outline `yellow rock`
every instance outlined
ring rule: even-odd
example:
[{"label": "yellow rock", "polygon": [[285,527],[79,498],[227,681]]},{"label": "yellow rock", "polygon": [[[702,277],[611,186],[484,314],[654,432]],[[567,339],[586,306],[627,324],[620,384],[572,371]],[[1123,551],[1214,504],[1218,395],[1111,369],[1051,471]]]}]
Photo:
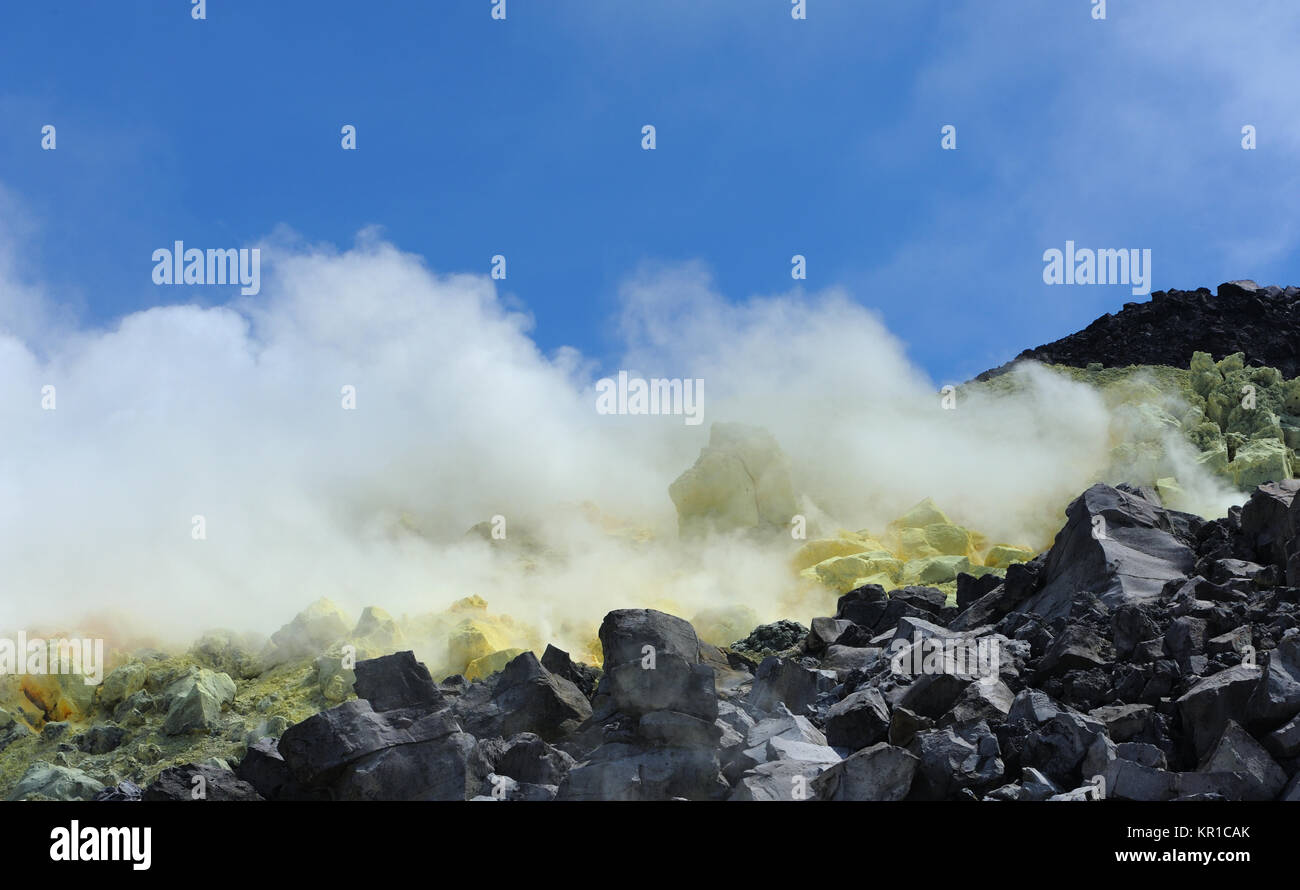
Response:
[{"label": "yellow rock", "polygon": [[951,521],[934,503],[932,499],[927,497],[916,505],[903,516],[891,523],[892,527],[899,529],[915,528],[922,529],[928,526],[936,524],[952,525]]},{"label": "yellow rock", "polygon": [[960,526],[949,524],[933,524],[925,527],[924,531],[926,542],[940,555],[970,556],[974,551],[971,534],[968,530]]},{"label": "yellow rock", "polygon": [[969,559],[963,556],[946,555],[912,560],[904,566],[903,579],[904,585],[923,584],[939,584],[951,581],[955,581],[958,573],[972,573],[972,565]]},{"label": "yellow rock", "polygon": [[448,609],[449,612],[481,612],[486,613],[487,607],[487,603],[481,596],[473,595],[453,602]]},{"label": "yellow rock", "polygon": [[518,648],[510,648],[497,651],[473,660],[465,668],[463,675],[467,680],[472,681],[485,678],[501,670],[514,658],[529,650]]},{"label": "yellow rock", "polygon": [[792,564],[796,572],[806,569],[833,557],[854,555],[869,551],[885,550],[884,545],[873,538],[864,536],[860,533],[847,532],[841,531],[837,537],[816,539],[808,541],[798,550],[792,560]]},{"label": "yellow rock", "polygon": [[448,640],[448,664],[453,670],[461,671],[474,661],[508,648],[511,641],[508,636],[493,622],[480,619],[464,619],[454,629]]},{"label": "yellow rock", "polygon": [[841,592],[846,592],[853,589],[853,582],[859,577],[868,574],[866,561],[857,556],[834,557],[816,565],[813,570],[820,582]]},{"label": "yellow rock", "polygon": [[898,539],[898,553],[901,558],[908,560],[940,555],[940,551],[930,544],[925,527],[906,527],[899,530]]},{"label": "yellow rock", "polygon": [[998,569],[1004,569],[1013,563],[1029,561],[1036,555],[1033,550],[1007,545],[994,545],[984,557],[983,564],[987,567]]}]

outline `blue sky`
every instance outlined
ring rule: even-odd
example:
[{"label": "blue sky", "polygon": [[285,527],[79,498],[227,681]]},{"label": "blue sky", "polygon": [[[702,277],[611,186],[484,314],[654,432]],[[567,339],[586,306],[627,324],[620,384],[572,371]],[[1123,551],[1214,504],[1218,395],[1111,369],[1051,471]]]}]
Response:
[{"label": "blue sky", "polygon": [[[486,272],[493,254],[509,257],[507,291],[535,316],[534,339],[547,353],[568,344],[605,363],[618,358],[619,289],[646,264],[702,262],[729,300],[791,291],[790,255],[808,256],[808,291],[838,287],[877,312],[935,381],[961,380],[1137,299],[1124,287],[1045,287],[1042,251],[1065,244],[1152,249],[1155,288],[1212,286],[1233,278],[1300,284],[1294,271],[1300,107],[1295,47],[1300,11],[1292,1],[1111,0],[1105,22],[1091,19],[1091,1],[809,0],[807,21],[791,20],[789,0],[509,0],[507,21],[490,19],[491,0],[379,2],[209,0],[206,21],[192,21],[187,0],[7,4],[0,18],[0,230],[18,257],[10,274],[44,291],[84,327],[104,327],[134,310],[169,301],[224,302],[234,291],[157,289],[150,281],[152,251],[177,239],[202,247],[254,244],[284,225],[307,241],[347,245],[367,225],[441,272]],[[41,125],[58,126],[58,150],[40,151]],[[339,149],[341,125],[358,127],[358,151]],[[939,149],[944,124],[958,127],[958,150]],[[658,150],[641,151],[640,128],[656,125]],[[1259,149],[1241,150],[1242,125],[1257,127]]]}]

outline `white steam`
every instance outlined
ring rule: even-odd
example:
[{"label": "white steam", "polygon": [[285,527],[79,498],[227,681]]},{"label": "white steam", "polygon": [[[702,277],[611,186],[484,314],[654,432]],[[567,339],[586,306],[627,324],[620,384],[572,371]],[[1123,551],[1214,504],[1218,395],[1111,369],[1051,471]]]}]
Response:
[{"label": "white steam", "polygon": [[[1097,478],[1111,447],[1109,413],[1093,390],[1032,369],[1018,399],[971,395],[944,411],[939,394],[873,314],[837,291],[727,302],[695,265],[643,270],[624,287],[623,362],[599,369],[572,349],[545,356],[529,337],[529,318],[510,309],[487,276],[441,276],[365,231],[350,251],[264,243],[262,295],[213,308],[177,304],[132,314],[111,329],[65,333],[12,322],[19,300],[30,307],[33,290],[0,280],[0,627],[71,622],[102,611],[128,614],[148,630],[191,634],[216,625],[269,632],[317,597],[328,596],[354,611],[373,603],[396,613],[433,611],[472,593],[549,634],[578,622],[593,628],[607,609],[659,604],[689,617],[704,608],[743,604],[767,621],[789,608],[795,584],[785,564],[794,542],[717,541],[702,549],[679,546],[668,484],[693,462],[714,421],[739,421],[768,427],[792,459],[796,485],[835,526],[878,528],[925,496],[992,539],[1043,546],[1059,525],[1065,503]],[[705,380],[704,425],[687,426],[680,417],[602,416],[595,412],[594,380],[623,368],[641,375]],[[553,554],[526,568],[464,532],[497,514],[506,517],[508,533],[532,535]],[[56,410],[42,409],[42,387],[55,386]],[[342,408],[344,386],[355,386],[356,410]],[[206,540],[192,538],[194,516],[206,523]]]}]

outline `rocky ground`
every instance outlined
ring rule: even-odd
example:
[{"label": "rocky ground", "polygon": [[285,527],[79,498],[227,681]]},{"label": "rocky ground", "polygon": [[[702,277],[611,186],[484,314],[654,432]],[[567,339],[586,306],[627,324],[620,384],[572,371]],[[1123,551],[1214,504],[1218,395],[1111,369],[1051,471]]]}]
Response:
[{"label": "rocky ground", "polygon": [[1110,368],[1137,365],[1185,366],[1191,353],[1202,350],[1218,360],[1238,351],[1245,355],[1247,366],[1272,366],[1289,378],[1300,377],[1300,354],[1294,345],[1300,341],[1300,287],[1260,286],[1251,280],[1222,283],[1214,294],[1209,289],[1156,291],[1148,302],[1126,304],[1120,312],[1103,316],[1083,330],[1054,342],[1024,351],[1012,362],[979,375],[981,380],[1007,372],[1015,361],[1031,359],[1044,363],[1083,367],[1094,362]]},{"label": "rocky ground", "polygon": [[[680,617],[649,609],[621,609],[558,633],[575,642],[571,654],[472,595],[441,612],[395,618],[374,607],[355,620],[325,600],[311,606],[267,640],[225,631],[206,634],[184,653],[138,648],[116,653],[102,686],[51,677],[0,677],[0,795],[12,799],[458,800],[467,799],[989,800],[1172,799],[1300,800],[1300,480],[1293,479],[1300,445],[1300,387],[1295,310],[1300,291],[1235,282],[1210,291],[1159,293],[1060,341],[1023,354],[1100,391],[1112,418],[1110,463],[1091,478],[1143,480],[1138,485],[1094,485],[1072,502],[1050,547],[1051,521],[1037,541],[999,542],[954,522],[927,498],[883,529],[821,529],[801,544],[784,533],[800,499],[779,446],[765,430],[717,423],[698,461],[669,487],[683,540],[715,533],[784,537],[791,550],[790,598],[777,614],[820,617],[763,624],[743,600]],[[1171,455],[1171,436],[1187,445],[1192,461],[1241,493],[1244,505],[1211,522],[1188,513]],[[550,557],[525,534],[497,544],[478,526],[472,530],[526,569]],[[1025,383],[997,368],[966,387],[1007,392]]]},{"label": "rocky ground", "polygon": [[[516,655],[500,672],[472,682],[457,676],[438,682],[408,651],[357,662],[353,698],[251,743],[237,764],[197,763],[167,768],[144,789],[128,782],[105,788],[80,769],[33,764],[15,796],[63,796],[76,785],[98,799],[189,799],[199,787],[208,799],[312,800],[706,800],[1075,800],[1093,797],[1134,800],[1300,800],[1300,499],[1296,480],[1261,486],[1241,509],[1213,522],[1166,509],[1152,490],[1095,485],[1074,501],[1050,550],[999,575],[960,576],[955,605],[937,588],[864,585],[842,595],[834,616],[764,626],[726,650],[702,642],[688,621],[649,609],[609,612],[600,627],[602,669],[583,666],[556,648]],[[97,727],[67,743],[82,748],[113,744]],[[191,691],[195,704],[178,710],[202,720],[205,695]]]}]

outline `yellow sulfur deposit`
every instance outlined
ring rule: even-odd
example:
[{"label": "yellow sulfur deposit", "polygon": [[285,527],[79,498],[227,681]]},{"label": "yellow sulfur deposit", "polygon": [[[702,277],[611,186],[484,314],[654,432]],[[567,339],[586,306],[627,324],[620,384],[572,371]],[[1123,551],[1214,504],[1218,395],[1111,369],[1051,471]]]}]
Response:
[{"label": "yellow sulfur deposit", "polygon": [[910,585],[953,586],[959,573],[982,575],[1033,558],[1035,552],[1028,548],[1003,544],[989,546],[986,538],[978,532],[953,523],[930,498],[926,498],[901,517],[888,524],[885,536],[875,537],[870,531],[840,532],[834,537],[811,540],[802,545],[792,559],[792,565],[807,589],[814,585],[841,594],[866,584],[878,584],[888,590]]},{"label": "yellow sulfur deposit", "polygon": [[519,648],[508,648],[474,659],[466,667],[462,675],[469,681],[483,679],[501,670],[512,660],[519,655],[530,650]]}]

